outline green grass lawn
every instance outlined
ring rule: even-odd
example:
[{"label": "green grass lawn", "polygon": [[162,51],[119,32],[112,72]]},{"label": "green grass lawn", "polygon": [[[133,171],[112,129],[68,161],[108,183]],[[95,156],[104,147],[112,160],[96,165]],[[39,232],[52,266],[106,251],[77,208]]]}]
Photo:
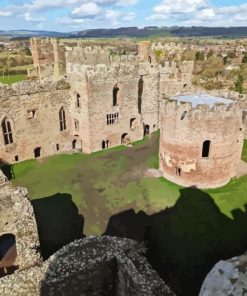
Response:
[{"label": "green grass lawn", "polygon": [[7,84],[12,84],[17,82],[22,81],[27,79],[27,75],[23,74],[19,75],[13,75],[2,77],[4,76],[0,76],[0,83]]}]

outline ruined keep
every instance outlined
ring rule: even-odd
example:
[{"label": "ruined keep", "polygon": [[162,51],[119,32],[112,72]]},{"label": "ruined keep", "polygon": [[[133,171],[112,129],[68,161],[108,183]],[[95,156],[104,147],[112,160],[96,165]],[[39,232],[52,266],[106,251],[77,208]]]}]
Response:
[{"label": "ruined keep", "polygon": [[57,79],[65,73],[66,64],[65,57],[65,47],[60,43],[59,39],[54,38],[40,39],[34,38],[30,38],[30,45],[36,74],[40,79],[50,77],[54,77],[52,78]]},{"label": "ruined keep", "polygon": [[116,56],[112,55],[108,46],[90,46],[79,43],[75,46],[66,46],[56,39],[49,38],[47,39],[31,39],[31,49],[39,80],[33,81],[25,81],[8,86],[0,84],[0,120],[1,124],[0,147],[0,153],[2,161],[12,163],[29,159],[45,157],[63,152],[79,152],[89,153],[117,146],[123,144],[128,145],[135,141],[143,139],[143,136],[159,129],[161,94],[174,95],[181,91],[190,91],[193,68],[193,62],[184,62],[180,65],[169,63],[162,66],[153,61],[145,54],[145,58],[142,62],[142,54],[150,52],[150,46],[149,42],[143,42],[138,56],[130,53]]},{"label": "ruined keep", "polygon": [[171,181],[184,186],[195,186],[201,188],[217,187],[222,186],[229,182],[231,178],[235,177],[237,173],[237,166],[241,158],[241,154],[243,145],[243,134],[242,111],[239,107],[236,101],[221,98],[199,95],[201,96],[179,96],[168,99],[164,98],[161,105],[161,129],[159,158],[160,168],[164,177]]}]

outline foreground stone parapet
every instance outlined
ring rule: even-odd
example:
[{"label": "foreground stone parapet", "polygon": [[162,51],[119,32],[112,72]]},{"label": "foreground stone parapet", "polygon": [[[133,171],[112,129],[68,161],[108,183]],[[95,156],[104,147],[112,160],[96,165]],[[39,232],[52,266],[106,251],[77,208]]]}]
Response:
[{"label": "foreground stone parapet", "polygon": [[216,296],[245,295],[247,290],[247,253],[243,255],[238,257],[234,257],[230,259],[225,261],[221,261],[215,265],[206,278],[202,286],[199,296],[209,296],[213,295]]},{"label": "foreground stone parapet", "polygon": [[1,295],[17,295],[22,296],[41,295],[45,296],[54,295],[125,295],[158,296],[175,295],[151,268],[144,256],[142,256],[142,249],[138,243],[131,240],[105,236],[101,237],[89,237],[83,240],[77,240],[64,247],[52,256],[39,267],[35,267],[22,271],[18,271],[13,275],[3,278],[0,282],[0,287]]},{"label": "foreground stone parapet", "polygon": [[29,200],[27,194],[27,190],[24,188],[14,188],[9,185],[6,185],[0,188],[0,268],[5,268],[15,266],[20,269],[22,269],[30,267],[40,263],[40,257],[37,251],[39,245],[39,241],[37,227],[32,205]]},{"label": "foreground stone parapet", "polygon": [[243,134],[242,111],[237,102],[232,100],[204,95],[197,96],[191,95],[186,96],[179,96],[168,99],[163,99],[161,106],[161,126],[160,149],[160,167],[164,177],[171,181],[184,186],[195,186],[201,188],[212,188],[222,186],[229,182],[231,178],[236,177],[243,147]]}]

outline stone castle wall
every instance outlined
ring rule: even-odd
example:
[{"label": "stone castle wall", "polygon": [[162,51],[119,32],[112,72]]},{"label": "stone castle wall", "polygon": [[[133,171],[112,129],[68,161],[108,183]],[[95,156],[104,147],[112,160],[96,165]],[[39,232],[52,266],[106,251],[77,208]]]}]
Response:
[{"label": "stone castle wall", "polygon": [[[124,133],[132,141],[136,141],[143,138],[144,130],[144,126],[148,126],[151,133],[159,128],[159,74],[158,67],[152,67],[149,63],[141,65],[134,63],[120,63],[109,66],[105,65],[89,66],[78,64],[68,64],[67,69],[68,77],[73,89],[81,89],[81,96],[83,101],[87,102],[88,110],[89,127],[91,140],[91,151],[96,151],[101,149],[102,141],[109,141],[109,147],[113,147],[121,144],[121,138]],[[143,89],[141,99],[141,111],[139,114],[138,103],[138,89],[141,76],[143,80]],[[107,114],[119,114],[119,121],[115,124],[107,125]],[[115,107],[113,104],[113,89],[116,84],[118,86],[117,103]],[[97,128],[101,125],[101,129]]]},{"label": "stone castle wall", "polygon": [[[10,86],[0,86],[0,92],[1,104],[0,119],[8,118],[12,127],[14,140],[13,144],[4,145],[3,134],[0,138],[0,150],[2,159],[11,163],[36,157],[33,149],[41,148],[40,158],[62,152],[82,151],[87,153],[128,143],[142,139],[145,133],[150,133],[159,129],[160,113],[160,98],[162,94],[169,96],[181,91],[189,91],[191,84],[191,77],[193,70],[193,63],[185,62],[180,65],[167,63],[162,67],[149,60],[150,43],[144,42],[140,44],[139,57],[123,55],[116,61],[107,58],[111,49],[103,46],[83,46],[79,44],[75,47],[66,47],[66,81],[61,82],[41,80],[41,82],[23,82]],[[64,47],[55,39],[47,39],[43,40],[31,39],[31,47],[35,63],[39,66],[50,64],[53,66],[52,77],[59,76],[59,65],[64,62],[59,53],[59,49]],[[59,131],[59,111],[63,106],[66,116],[66,131]],[[139,61],[141,54],[146,56],[144,63]],[[110,125],[108,118],[113,116],[117,117]],[[118,89],[114,104],[114,86]],[[29,116],[30,111],[35,113],[34,117]],[[105,64],[97,64],[101,61]]]},{"label": "stone castle wall", "polygon": [[[27,190],[24,188],[13,188],[9,185],[6,185],[0,188],[0,237],[9,234],[14,235],[16,244],[17,257],[13,265],[17,266],[19,269],[23,269],[28,268],[37,264],[40,264],[41,260],[38,252],[39,242],[37,227],[35,218],[32,206],[28,198]],[[0,269],[7,263],[4,256],[0,261]],[[3,290],[0,287],[1,295]]]},{"label": "stone castle wall", "polygon": [[[34,158],[34,149],[41,147],[40,157],[43,157],[64,151],[72,151],[72,142],[74,139],[74,127],[73,118],[71,110],[73,104],[71,102],[72,98],[70,94],[70,86],[64,81],[53,82],[47,81],[42,83],[26,81],[9,86],[0,86],[0,102],[1,106],[0,113],[0,122],[2,123],[5,118],[9,120],[11,127],[13,139],[13,143],[5,145],[2,129],[0,137],[0,154],[2,160],[12,163],[16,161],[21,161]],[[60,131],[59,110],[63,107],[65,111],[67,129],[64,131]],[[56,146],[58,143],[59,147]]]},{"label": "stone castle wall", "polygon": [[0,279],[0,287],[1,295],[5,296],[15,295],[24,296],[43,295],[41,296],[60,295],[107,295],[160,296],[172,296],[174,294],[151,268],[144,256],[141,254],[141,250],[137,243],[131,240],[104,236],[102,237],[90,237],[76,241],[64,247],[52,256],[39,267],[35,267],[21,271],[18,271],[13,275]]},{"label": "stone castle wall", "polygon": [[61,45],[59,40],[54,38],[40,39],[34,38],[30,38],[30,45],[35,68],[37,75],[40,79],[45,78],[51,78],[58,79],[61,75],[65,74],[66,63],[65,58],[65,46]]},{"label": "stone castle wall", "polygon": [[168,96],[172,96],[177,94],[180,92],[190,92],[192,87],[192,79],[194,64],[194,62],[183,61],[180,65],[174,62],[165,62],[165,65],[162,67],[160,67],[160,93]]},{"label": "stone castle wall", "polygon": [[[160,149],[160,168],[163,172],[164,177],[176,183],[186,186],[197,186],[201,188],[224,186],[231,178],[236,176],[237,172],[236,168],[240,160],[243,144],[243,137],[242,112],[237,104],[226,105],[222,104],[214,105],[212,108],[206,105],[199,105],[194,107],[189,103],[179,103],[174,100],[163,99],[161,109],[161,126]],[[211,141],[209,155],[209,157],[203,158],[202,153],[203,142],[207,140]]]}]

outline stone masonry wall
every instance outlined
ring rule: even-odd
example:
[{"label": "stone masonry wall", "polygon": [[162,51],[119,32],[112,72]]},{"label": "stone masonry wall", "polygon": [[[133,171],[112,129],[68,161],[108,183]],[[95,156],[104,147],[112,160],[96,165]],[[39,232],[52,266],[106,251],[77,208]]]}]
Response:
[{"label": "stone masonry wall", "polygon": [[35,267],[21,271],[18,271],[13,275],[0,279],[0,290],[2,296],[10,296],[14,295],[25,296],[41,295],[45,296],[56,295],[93,295],[98,296],[102,295],[123,296],[127,295],[140,296],[166,296],[174,294],[151,268],[144,256],[141,254],[141,250],[137,243],[131,240],[104,236],[102,237],[89,237],[85,239],[76,241],[64,247],[52,256],[39,267]]},{"label": "stone masonry wall", "polygon": [[[28,198],[27,190],[24,188],[14,188],[9,185],[6,185],[0,188],[0,236],[7,234],[14,234],[16,242],[17,258],[15,265],[19,266],[19,269],[24,269],[41,263],[40,257],[38,253],[39,241],[37,227],[35,218],[32,206]],[[3,290],[0,288],[1,296]],[[1,260],[0,265],[1,267]]]},{"label": "stone masonry wall", "polygon": [[59,40],[54,38],[40,39],[35,38],[31,38],[30,41],[31,50],[33,58],[35,68],[39,79],[46,78],[51,78],[58,79],[61,75],[65,74],[66,63],[65,60],[65,46],[61,45]]},{"label": "stone masonry wall", "polygon": [[[43,157],[64,151],[72,151],[72,142],[74,138],[74,132],[73,119],[71,115],[71,102],[70,87],[67,82],[63,81],[54,82],[48,81],[42,83],[26,81],[9,86],[4,85],[0,86],[0,102],[1,106],[0,113],[0,123],[6,118],[10,121],[14,143],[5,145],[2,130],[0,137],[0,154],[2,160],[12,163],[16,161],[21,161],[34,158],[34,148],[41,147],[41,157]],[[60,131],[59,110],[63,107],[65,111],[67,129],[64,131]],[[56,144],[60,145],[58,150]]]}]

